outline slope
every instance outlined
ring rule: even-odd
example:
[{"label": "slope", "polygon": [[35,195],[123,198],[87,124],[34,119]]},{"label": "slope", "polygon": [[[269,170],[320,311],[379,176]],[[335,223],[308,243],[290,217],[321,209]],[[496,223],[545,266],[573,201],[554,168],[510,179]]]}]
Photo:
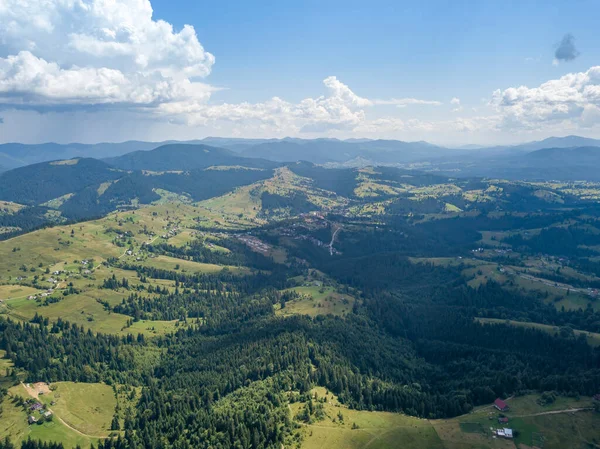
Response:
[{"label": "slope", "polygon": [[227,149],[201,145],[172,144],[162,146],[150,151],[137,151],[118,157],[105,160],[110,164],[121,169],[134,170],[167,171],[186,170],[207,168],[213,166],[241,166],[253,168],[271,168],[275,166],[273,162],[257,159],[250,159],[239,156]]}]

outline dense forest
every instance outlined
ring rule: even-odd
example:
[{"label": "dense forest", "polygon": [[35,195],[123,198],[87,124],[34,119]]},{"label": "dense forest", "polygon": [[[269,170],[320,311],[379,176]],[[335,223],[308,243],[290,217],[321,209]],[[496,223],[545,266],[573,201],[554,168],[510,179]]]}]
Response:
[{"label": "dense forest", "polygon": [[[104,224],[97,240],[114,250],[101,260],[102,273],[84,267],[78,258],[33,274],[34,284],[19,276],[28,288],[70,271],[79,284],[65,283],[62,294],[46,288],[44,299],[27,299],[35,310],[34,317],[8,313],[0,317],[0,351],[12,363],[9,381],[101,383],[117,390],[132,388],[131,404],[115,408],[111,426],[112,437],[94,443],[94,449],[277,449],[299,445],[299,418],[290,414],[290,404],[309,399],[314,387],[322,387],[346,408],[364,411],[387,411],[429,419],[457,418],[499,397],[540,393],[577,397],[600,393],[600,347],[590,345],[584,332],[600,332],[600,313],[592,290],[600,286],[598,209],[566,194],[561,208],[547,205],[533,187],[516,183],[493,189],[497,201],[473,202],[457,192],[462,189],[490,190],[489,182],[381,167],[375,170],[329,169],[302,162],[290,164],[295,190],[260,189],[255,221],[242,223],[246,227],[222,226],[227,204],[216,212],[190,202],[218,196],[242,186],[272,179],[275,164],[258,161],[256,167],[213,167],[215,161],[235,158],[228,152],[217,152],[215,160],[202,153],[194,166],[182,171],[126,172],[80,160],[57,171],[48,163],[40,173],[52,177],[79,165],[92,173],[58,184],[42,195],[39,184],[25,191],[5,187],[9,195],[48,196],[78,188],[52,207],[39,205],[5,212],[1,218],[7,236],[46,225],[49,211],[61,211],[61,219],[75,221],[163,199],[164,193],[181,195],[181,210],[212,212],[210,221],[190,216],[184,235],[173,211],[156,209],[145,219],[142,213]],[[45,314],[51,307],[81,293],[80,287],[92,289],[93,306],[121,322],[113,335]],[[544,272],[544,282],[567,285],[559,295],[518,285],[518,275],[538,274],[543,264],[553,267]],[[356,213],[370,201],[356,192],[365,176],[383,192],[377,199],[384,213]],[[134,155],[119,162],[124,168],[152,169],[163,153]],[[556,306],[576,288],[581,307]],[[340,300],[342,310],[319,313],[324,302]],[[63,447],[26,440],[20,447],[58,449]],[[510,320],[552,329],[510,325]],[[154,325],[172,326],[168,332],[154,332]],[[313,310],[303,314],[294,307],[311,305]],[[0,449],[15,447],[9,440],[0,443]],[[69,239],[76,240],[80,232],[71,228]],[[515,273],[499,276],[507,265]],[[169,156],[173,170],[181,162]],[[235,208],[236,220],[245,215]],[[199,264],[212,265],[204,272]]]}]

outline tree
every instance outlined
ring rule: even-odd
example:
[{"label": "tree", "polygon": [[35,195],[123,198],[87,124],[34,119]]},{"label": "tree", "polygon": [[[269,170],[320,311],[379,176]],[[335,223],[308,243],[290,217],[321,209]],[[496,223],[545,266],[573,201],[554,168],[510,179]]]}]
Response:
[{"label": "tree", "polygon": [[113,430],[120,430],[120,423],[117,415],[115,413],[112,420],[110,429]]}]

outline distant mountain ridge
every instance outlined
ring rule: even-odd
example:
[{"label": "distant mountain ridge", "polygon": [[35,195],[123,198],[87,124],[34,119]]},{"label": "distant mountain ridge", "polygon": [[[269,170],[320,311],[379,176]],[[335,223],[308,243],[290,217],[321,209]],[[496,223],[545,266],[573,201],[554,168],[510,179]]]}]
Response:
[{"label": "distant mountain ridge", "polygon": [[[494,176],[504,173],[510,174],[510,164],[520,168],[519,173],[534,173],[525,171],[534,161],[520,160],[521,156],[540,150],[551,148],[559,149],[600,147],[600,140],[576,136],[564,136],[509,146],[495,146],[485,147],[469,145],[458,148],[449,148],[422,141],[412,142],[393,140],[352,139],[342,140],[331,138],[307,139],[294,138],[272,139],[257,139],[210,137],[184,142],[171,141],[159,142],[128,141],[120,143],[78,144],[63,144],[50,143],[37,145],[5,144],[0,145],[0,172],[36,163],[62,159],[81,158],[93,158],[102,160],[122,170],[148,170],[155,171],[201,169],[214,165],[243,165],[247,167],[264,168],[274,167],[278,164],[303,161],[339,168],[373,165],[387,165],[447,172],[452,171],[459,175],[473,175]],[[573,177],[579,179],[589,171],[584,167],[574,168],[571,174],[564,166],[573,166],[573,160],[566,160],[560,164],[561,177]],[[550,171],[542,173],[543,177],[552,176]]]},{"label": "distant mountain ridge", "polygon": [[525,180],[591,181],[600,182],[600,146],[583,146],[585,147],[547,148],[526,152],[510,153],[500,157],[464,161],[457,161],[440,166],[440,171],[448,173],[452,172],[461,176],[471,176],[494,177],[516,180],[520,179]]},{"label": "distant mountain ridge", "polygon": [[0,175],[0,199],[28,205],[40,204],[67,194],[80,191],[88,187],[120,178],[125,174],[103,162],[92,158],[83,158],[63,161],[45,162],[34,164],[8,171]]},{"label": "distant mountain ridge", "polygon": [[308,141],[290,140],[263,143],[245,149],[241,154],[247,157],[256,157],[283,162],[307,161],[318,164],[322,164],[335,162],[342,163],[358,158],[367,159],[379,163],[392,164],[397,163],[399,164],[464,153],[460,150],[455,150],[437,146],[426,142],[407,142],[391,140],[345,141],[322,139],[306,140]]},{"label": "distant mountain ridge", "polygon": [[278,165],[274,162],[256,158],[246,158],[226,149],[200,144],[171,144],[161,146],[149,151],[137,151],[114,158],[105,159],[106,162],[120,169],[132,170],[169,171],[180,170],[201,169],[219,165],[234,166],[239,165],[252,168],[271,168]]}]

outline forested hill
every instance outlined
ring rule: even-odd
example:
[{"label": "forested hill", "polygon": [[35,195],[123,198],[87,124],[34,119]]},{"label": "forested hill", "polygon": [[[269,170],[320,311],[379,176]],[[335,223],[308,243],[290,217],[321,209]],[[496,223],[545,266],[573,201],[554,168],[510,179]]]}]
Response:
[{"label": "forested hill", "polygon": [[241,166],[253,168],[275,168],[276,163],[260,159],[253,159],[242,157],[226,149],[202,145],[171,144],[162,146],[150,151],[137,151],[118,157],[105,160],[110,164],[121,169],[134,170],[169,171],[207,168],[213,166]]},{"label": "forested hill", "polygon": [[23,204],[39,204],[67,194],[80,191],[90,186],[98,185],[104,182],[121,178],[126,173],[115,169],[103,162],[92,158],[84,158],[63,161],[45,162],[22,167],[3,173],[0,177],[0,199]]},{"label": "forested hill", "polygon": [[406,142],[391,140],[379,140],[351,142],[327,139],[279,141],[262,143],[245,149],[241,152],[243,156],[286,162],[307,161],[319,164],[331,162],[337,162],[341,163],[358,158],[368,159],[374,163],[407,163],[415,161],[426,160],[462,153],[462,151],[439,147],[425,142]]}]

